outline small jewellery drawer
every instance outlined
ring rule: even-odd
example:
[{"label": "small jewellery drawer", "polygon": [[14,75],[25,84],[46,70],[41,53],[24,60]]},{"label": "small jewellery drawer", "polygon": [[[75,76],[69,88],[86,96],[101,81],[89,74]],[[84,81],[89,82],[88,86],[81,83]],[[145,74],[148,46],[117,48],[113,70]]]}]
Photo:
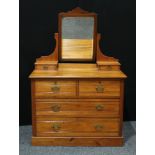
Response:
[{"label": "small jewellery drawer", "polygon": [[109,119],[91,118],[93,119],[85,118],[59,118],[47,117],[49,118],[43,117],[37,117],[37,125],[36,123],[37,131],[37,136],[118,136],[119,130],[119,119]]},{"label": "small jewellery drawer", "polygon": [[36,102],[36,114],[45,116],[46,114],[47,116],[49,115],[61,117],[118,117],[119,115],[119,99],[104,99],[100,100],[84,100],[78,101],[74,100],[70,101],[71,100],[59,101],[53,101],[39,102],[41,101]]},{"label": "small jewellery drawer", "polygon": [[120,81],[118,80],[90,80],[86,81],[83,80],[79,81],[79,96],[88,97],[92,97],[90,98],[97,97],[120,97]]},{"label": "small jewellery drawer", "polygon": [[75,97],[76,95],[76,81],[62,80],[39,80],[35,81],[35,97],[38,98],[49,98],[53,97],[52,98],[56,97],[60,98],[71,97]]}]

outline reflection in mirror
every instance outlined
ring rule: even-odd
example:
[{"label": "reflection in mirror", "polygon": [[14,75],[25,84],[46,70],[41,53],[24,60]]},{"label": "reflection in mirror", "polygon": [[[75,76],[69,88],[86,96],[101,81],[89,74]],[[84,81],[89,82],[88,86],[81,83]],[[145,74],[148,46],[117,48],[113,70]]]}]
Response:
[{"label": "reflection in mirror", "polygon": [[94,18],[92,17],[64,17],[62,20],[62,59],[73,60],[71,59],[78,60],[88,59],[92,60],[93,58],[93,44],[94,26]]}]

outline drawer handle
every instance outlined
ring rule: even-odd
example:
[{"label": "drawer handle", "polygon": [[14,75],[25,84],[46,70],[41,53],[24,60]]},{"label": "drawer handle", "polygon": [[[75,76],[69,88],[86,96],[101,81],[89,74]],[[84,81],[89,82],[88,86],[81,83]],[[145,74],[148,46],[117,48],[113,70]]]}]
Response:
[{"label": "drawer handle", "polygon": [[100,85],[97,85],[96,90],[98,93],[103,93],[104,89],[103,85],[102,84],[98,84]]},{"label": "drawer handle", "polygon": [[52,125],[53,130],[57,132],[58,131],[59,131],[61,127],[60,124],[55,123],[55,124]]},{"label": "drawer handle", "polygon": [[55,82],[51,89],[54,93],[55,91],[55,93],[60,91],[60,86]]},{"label": "drawer handle", "polygon": [[44,70],[48,70],[48,66],[45,66],[44,64],[43,69]]},{"label": "drawer handle", "polygon": [[61,107],[59,106],[61,105],[54,105],[53,107],[52,105],[52,110],[55,112],[59,112]]},{"label": "drawer handle", "polygon": [[103,128],[103,126],[98,124],[95,126],[96,131],[101,131]]},{"label": "drawer handle", "polygon": [[97,111],[103,110],[104,106],[103,108],[103,105],[99,104],[97,105],[96,106],[96,110],[99,110]]},{"label": "drawer handle", "polygon": [[108,66],[108,70],[112,70],[112,66]]}]

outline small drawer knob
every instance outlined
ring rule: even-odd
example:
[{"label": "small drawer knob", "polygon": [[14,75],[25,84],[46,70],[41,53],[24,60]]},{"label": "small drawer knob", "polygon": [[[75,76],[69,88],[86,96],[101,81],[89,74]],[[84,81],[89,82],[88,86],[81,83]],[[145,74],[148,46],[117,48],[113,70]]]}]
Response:
[{"label": "small drawer knob", "polygon": [[107,66],[108,70],[112,70],[112,66],[108,66],[108,68]]},{"label": "small drawer knob", "polygon": [[44,65],[43,68],[43,70],[48,70],[48,66]]},{"label": "small drawer knob", "polygon": [[55,123],[55,124],[52,125],[52,129],[55,131],[59,131],[61,127],[60,124]]},{"label": "small drawer knob", "polygon": [[99,93],[103,93],[104,92],[104,88],[102,84],[99,83],[96,87],[96,91]]},{"label": "small drawer knob", "polygon": [[103,110],[104,106],[103,108],[103,105],[99,104],[97,105],[96,106],[96,110],[99,110],[97,111]]},{"label": "small drawer knob", "polygon": [[60,105],[54,105],[51,107],[54,112],[59,112],[61,107]]},{"label": "small drawer knob", "polygon": [[103,125],[98,124],[96,125],[95,126],[96,131],[102,131],[103,127]]},{"label": "small drawer knob", "polygon": [[55,93],[60,91],[60,86],[55,82],[53,86],[51,88],[52,91],[55,92]]}]

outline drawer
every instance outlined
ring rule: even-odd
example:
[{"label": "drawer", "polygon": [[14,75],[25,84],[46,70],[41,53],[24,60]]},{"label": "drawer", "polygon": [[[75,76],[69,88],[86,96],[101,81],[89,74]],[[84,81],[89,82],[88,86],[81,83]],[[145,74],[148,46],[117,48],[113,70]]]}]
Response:
[{"label": "drawer", "polygon": [[119,115],[119,99],[103,99],[101,100],[76,100],[54,101],[47,101],[45,102],[41,101],[37,101],[36,104],[36,115],[49,116],[49,115],[61,117],[118,117]]},{"label": "drawer", "polygon": [[52,98],[56,97],[60,98],[71,97],[75,97],[76,95],[76,87],[77,89],[76,81],[62,80],[39,80],[35,81],[35,97],[38,98],[48,98],[52,97]]},{"label": "drawer", "polygon": [[83,97],[87,97],[91,98],[96,97],[94,98],[99,97],[120,97],[120,81],[118,80],[102,80],[94,81],[96,80],[91,80],[89,81],[79,81],[79,96]]},{"label": "drawer", "polygon": [[37,122],[36,126],[37,130],[37,136],[90,136],[118,136],[119,130],[119,120],[117,119],[105,119],[95,118],[91,119],[87,118],[56,118],[48,117],[48,119],[45,117],[37,117]]}]

